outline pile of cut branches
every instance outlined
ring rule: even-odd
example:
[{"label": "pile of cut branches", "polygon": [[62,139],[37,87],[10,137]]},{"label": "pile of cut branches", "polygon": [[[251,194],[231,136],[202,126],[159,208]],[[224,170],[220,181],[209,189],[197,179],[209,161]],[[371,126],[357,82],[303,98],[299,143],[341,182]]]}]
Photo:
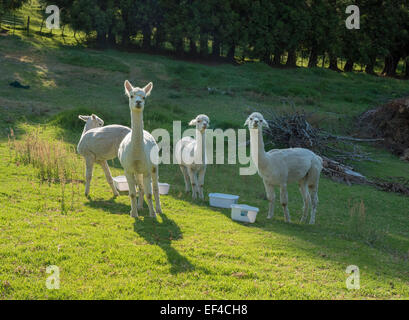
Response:
[{"label": "pile of cut branches", "polygon": [[273,112],[268,112],[266,117],[269,127],[265,132],[269,138],[268,143],[284,148],[291,147],[298,147],[307,148],[322,156],[326,156],[329,160],[334,159],[337,163],[347,160],[363,161],[361,160],[376,161],[371,159],[369,153],[363,152],[356,142],[370,142],[379,141],[383,139],[364,139],[338,135],[334,135],[318,128],[314,128],[307,120],[307,117],[311,115],[304,112],[296,112],[292,114],[278,115]]},{"label": "pile of cut branches", "polygon": [[264,130],[267,137],[266,145],[283,148],[300,147],[310,149],[323,158],[323,173],[332,179],[339,182],[344,182],[348,184],[363,184],[372,185],[382,190],[409,195],[409,182],[404,183],[400,181],[370,180],[355,170],[344,162],[348,160],[359,161],[377,161],[370,157],[369,153],[363,152],[361,148],[355,143],[360,142],[375,142],[383,139],[364,139],[346,136],[335,135],[314,127],[307,121],[308,115],[304,112],[296,112],[291,114],[278,115],[272,111],[265,114],[269,127]]}]

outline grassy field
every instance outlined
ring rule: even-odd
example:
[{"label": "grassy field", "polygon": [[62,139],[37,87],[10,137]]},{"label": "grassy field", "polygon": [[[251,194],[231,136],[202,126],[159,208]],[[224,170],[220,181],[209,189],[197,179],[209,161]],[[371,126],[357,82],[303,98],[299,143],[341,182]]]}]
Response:
[{"label": "grassy field", "polygon": [[[34,19],[33,28],[30,38],[17,30],[16,35],[0,37],[0,214],[0,299],[334,299],[409,298],[409,258],[408,197],[378,191],[370,186],[349,186],[321,177],[316,226],[298,224],[301,214],[301,197],[295,184],[289,189],[289,206],[293,224],[284,224],[282,211],[277,200],[274,220],[266,220],[267,205],[260,176],[239,176],[239,165],[210,165],[206,175],[205,192],[224,192],[240,195],[240,201],[261,208],[256,224],[249,225],[231,221],[230,210],[210,208],[208,202],[194,201],[185,193],[182,175],[176,165],[160,165],[160,181],[171,183],[171,194],[161,197],[164,214],[155,220],[148,217],[147,205],[137,220],[129,216],[130,204],[127,195],[114,199],[101,169],[96,166],[91,187],[91,200],[83,197],[83,163],[73,150],[81,134],[83,123],[77,119],[77,114],[96,113],[108,123],[131,125],[128,104],[122,88],[126,78],[139,87],[153,80],[154,88],[145,108],[145,128],[150,131],[156,128],[172,129],[172,120],[181,120],[184,126],[200,112],[210,116],[212,128],[241,128],[250,111],[282,111],[305,110],[314,112],[311,121],[334,132],[350,133],[354,130],[353,120],[356,115],[389,99],[407,95],[409,90],[407,81],[374,77],[359,73],[341,74],[321,69],[273,69],[257,62],[240,66],[195,64],[158,56],[109,50],[101,51],[75,46],[75,41],[69,31],[64,43],[60,37],[39,37]],[[18,144],[34,136],[50,145],[60,140],[67,147],[72,181],[45,181],[39,169],[18,159],[8,139],[12,127]],[[367,146],[379,163],[354,163],[359,171],[370,177],[409,176],[408,164],[382,150]],[[48,265],[57,265],[60,269],[60,290],[48,290],[45,285]],[[360,290],[348,290],[345,284],[348,274],[344,271],[349,264],[360,268]],[[15,80],[31,86],[29,90],[13,88],[7,84]],[[111,163],[113,175],[123,174],[117,160]],[[207,87],[226,91],[230,94],[209,93]]]}]

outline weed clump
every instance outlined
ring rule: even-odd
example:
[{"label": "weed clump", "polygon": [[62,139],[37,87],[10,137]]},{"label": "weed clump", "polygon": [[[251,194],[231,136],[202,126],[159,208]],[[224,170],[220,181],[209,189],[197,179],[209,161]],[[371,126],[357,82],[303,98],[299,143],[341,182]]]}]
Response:
[{"label": "weed clump", "polygon": [[38,170],[38,175],[41,181],[56,182],[70,182],[74,180],[79,181],[78,173],[80,164],[80,160],[74,156],[75,152],[72,147],[67,146],[61,141],[51,141],[41,138],[38,131],[36,131],[26,137],[22,140],[17,140],[14,133],[13,129],[10,129],[10,133],[8,137],[8,142],[11,160],[15,162],[18,165],[31,165]]}]

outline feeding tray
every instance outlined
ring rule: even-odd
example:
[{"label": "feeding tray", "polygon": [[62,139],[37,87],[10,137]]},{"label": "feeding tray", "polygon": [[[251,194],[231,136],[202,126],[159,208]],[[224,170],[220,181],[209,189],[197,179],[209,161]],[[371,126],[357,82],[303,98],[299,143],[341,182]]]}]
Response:
[{"label": "feeding tray", "polygon": [[209,197],[210,206],[222,208],[231,208],[231,204],[235,204],[238,202],[239,196],[235,195],[218,193],[211,193],[210,192]]},{"label": "feeding tray", "polygon": [[232,211],[231,212],[231,216],[232,220],[234,220],[243,222],[254,223],[256,219],[257,214],[259,210],[259,208],[246,205],[247,204],[232,204],[231,207]]},{"label": "feeding tray", "polygon": [[[113,177],[114,184],[118,191],[121,192],[129,192],[129,187],[125,176],[116,176],[118,177]],[[158,182],[159,189],[159,193],[162,195],[168,194],[170,186],[168,183],[164,183]]]}]

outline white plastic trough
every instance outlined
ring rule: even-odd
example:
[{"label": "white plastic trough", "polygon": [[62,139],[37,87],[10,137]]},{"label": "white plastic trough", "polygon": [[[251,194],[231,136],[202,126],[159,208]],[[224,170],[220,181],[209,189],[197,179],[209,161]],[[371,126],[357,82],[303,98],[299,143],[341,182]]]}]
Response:
[{"label": "white plastic trough", "polygon": [[118,177],[113,177],[114,184],[116,188],[119,192],[129,192],[129,189],[127,181],[125,176],[116,176]]},{"label": "white plastic trough", "polygon": [[218,193],[211,193],[210,192],[209,197],[210,206],[222,208],[231,208],[231,204],[235,204],[238,202],[239,196],[235,195]]},{"label": "white plastic trough", "polygon": [[[129,187],[125,176],[116,176],[118,177],[113,177],[114,184],[119,192],[129,192]],[[171,186],[167,183],[164,183],[158,182],[159,192],[161,195],[165,195],[168,194],[170,187]]]},{"label": "white plastic trough", "polygon": [[240,221],[243,222],[254,223],[256,219],[259,208],[255,207],[252,207],[245,204],[232,204],[231,207],[231,216],[232,220]]}]

